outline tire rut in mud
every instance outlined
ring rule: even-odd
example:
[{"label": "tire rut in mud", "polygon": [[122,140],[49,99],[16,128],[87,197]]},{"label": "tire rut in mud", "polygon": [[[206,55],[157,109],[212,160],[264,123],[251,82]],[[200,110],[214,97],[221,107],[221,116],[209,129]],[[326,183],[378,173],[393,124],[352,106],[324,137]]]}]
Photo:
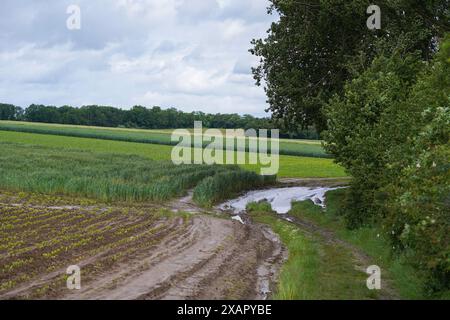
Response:
[{"label": "tire rut in mud", "polygon": [[[266,299],[273,289],[281,266],[287,254],[278,238],[268,227],[250,223],[244,225],[237,221],[215,217],[203,213],[209,213],[193,204],[191,193],[186,197],[169,203],[165,206],[157,208],[151,204],[138,207],[93,206],[73,205],[53,206],[40,203],[16,203],[13,198],[8,203],[0,204],[0,208],[8,212],[2,218],[14,227],[23,243],[14,251],[0,252],[0,262],[9,263],[19,259],[33,258],[33,262],[8,275],[8,279],[19,279],[24,274],[31,274],[27,279],[8,289],[0,291],[0,298],[5,299],[29,298],[34,299],[233,299]],[[68,240],[75,231],[77,241],[95,231],[97,241],[92,241],[76,250],[62,251],[57,260],[42,257],[52,250],[73,244]],[[65,286],[66,266],[76,263],[81,268],[82,290],[69,291]],[[159,215],[153,213],[165,208],[174,213]],[[36,264],[42,261],[47,265]],[[2,236],[9,235],[3,231]],[[53,269],[52,261],[56,262]]]},{"label": "tire rut in mud", "polygon": [[92,283],[82,291],[63,297],[65,299],[262,299],[266,297],[267,291],[262,292],[260,288],[270,288],[273,284],[278,268],[273,268],[266,272],[257,272],[265,262],[279,266],[284,252],[281,248],[281,244],[274,242],[272,238],[267,235],[269,231],[263,232],[260,226],[244,226],[236,222],[201,215],[192,218],[191,226],[183,233],[162,241],[160,245],[149,252],[148,256],[141,261],[122,266],[116,274],[111,274]]}]

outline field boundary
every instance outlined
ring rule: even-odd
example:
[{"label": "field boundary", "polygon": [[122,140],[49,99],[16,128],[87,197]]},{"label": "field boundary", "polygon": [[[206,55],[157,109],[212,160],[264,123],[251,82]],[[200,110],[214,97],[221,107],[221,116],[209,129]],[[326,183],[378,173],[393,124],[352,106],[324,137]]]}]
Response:
[{"label": "field boundary", "polygon": [[[139,131],[115,130],[115,128],[89,127],[88,126],[76,127],[71,125],[67,126],[62,124],[39,124],[23,122],[18,123],[0,122],[0,130],[3,131],[17,132],[63,136],[85,138],[92,138],[102,140],[129,142],[173,146],[179,145],[179,141],[171,141],[171,137],[170,132],[165,133],[161,132],[154,132],[149,130],[148,133],[158,137],[148,137],[128,136],[125,134],[143,134],[147,132]],[[279,139],[280,143],[279,155],[306,157],[330,159],[334,157],[324,152],[293,150],[286,149],[286,144],[283,148],[283,143],[290,145],[292,148],[304,146],[305,147],[318,147],[318,144],[312,144],[309,140],[304,143],[297,141],[289,141],[285,139]],[[248,144],[249,137],[246,137],[246,145],[245,149],[235,147],[231,148],[227,148],[225,144],[223,150],[232,150],[238,152],[250,152]],[[209,145],[209,142],[203,142],[203,148]],[[194,148],[193,141],[189,147]]]}]

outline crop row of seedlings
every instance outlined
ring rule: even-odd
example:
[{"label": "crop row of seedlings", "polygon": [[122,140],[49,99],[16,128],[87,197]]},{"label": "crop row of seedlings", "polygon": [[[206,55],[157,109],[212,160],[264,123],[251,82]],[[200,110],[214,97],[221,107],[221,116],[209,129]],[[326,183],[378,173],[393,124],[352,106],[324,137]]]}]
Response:
[{"label": "crop row of seedlings", "polygon": [[[2,207],[0,217],[4,218],[2,212],[7,210],[9,219],[16,213],[23,219],[15,219],[13,227],[6,232],[0,233],[0,296],[5,293],[21,285],[50,274],[55,273],[46,282],[25,292],[24,297],[40,297],[57,294],[65,290],[65,269],[70,265],[84,264],[83,269],[83,281],[89,281],[90,277],[109,268],[113,265],[134,257],[141,251],[149,248],[170,232],[177,233],[186,226],[173,223],[174,217],[169,214],[133,208],[120,207],[113,210],[73,209],[52,209],[38,211],[33,207]],[[50,223],[40,224],[39,216],[48,217],[49,213],[53,218]],[[27,224],[30,219],[35,222]],[[29,210],[29,215],[23,212]],[[92,259],[98,255],[99,259]]]},{"label": "crop row of seedlings", "polygon": [[13,190],[2,189],[0,192],[0,205],[26,205],[31,207],[40,208],[44,206],[47,207],[63,207],[61,206],[73,207],[75,202],[77,206],[89,207],[87,206],[98,206],[99,204],[98,200],[86,198],[77,198],[59,195],[26,192]]},{"label": "crop row of seedlings", "polygon": [[[165,225],[161,225],[135,236],[124,238],[120,241],[98,249],[90,254],[98,254],[101,252],[109,251],[109,253],[103,255],[98,259],[82,266],[82,271],[83,287],[90,283],[103,274],[109,275],[113,272],[121,272],[120,266],[124,264],[139,265],[139,259],[146,256],[151,248],[158,245],[164,237],[171,235],[179,235],[181,231],[180,228],[168,227]],[[61,295],[67,294],[69,292],[65,289],[67,276],[63,275],[59,275],[49,281],[43,286],[33,288],[22,298],[55,298]],[[111,283],[110,286],[116,285],[116,283]],[[131,271],[139,271],[137,268]],[[131,260],[136,261],[136,263],[132,262]]]},{"label": "crop row of seedlings", "polygon": [[[4,257],[3,262],[7,264],[10,260],[19,259],[34,254],[41,255],[45,258],[56,258],[63,250],[68,251],[77,247],[88,243],[90,239],[98,239],[97,236],[102,235],[108,231],[114,231],[110,224],[113,217],[104,217],[102,225],[92,225],[93,219],[89,218],[89,214],[83,213],[72,212],[72,215],[76,218],[64,219],[65,214],[57,216],[61,219],[52,221],[52,224],[44,224],[44,229],[40,228],[36,230],[32,224],[27,228],[22,228],[20,220],[17,224],[24,242],[31,244],[31,246],[24,248],[25,250],[20,249],[10,252]],[[123,224],[123,216],[118,216],[122,223],[116,228],[125,229],[121,233],[125,234],[126,228]],[[53,231],[53,233],[57,233],[56,237],[48,238],[47,230]],[[87,227],[79,224],[88,216]],[[32,234],[30,233],[39,235],[36,237],[26,237]],[[79,231],[80,227],[84,227],[80,233]],[[16,232],[14,228],[11,232]],[[131,221],[127,223],[132,223],[135,221]],[[56,230],[55,226],[59,227]]]},{"label": "crop row of seedlings", "polygon": [[[121,271],[120,266],[126,263],[134,265],[130,260],[139,261],[139,257],[147,255],[151,247],[158,245],[163,238],[170,234],[178,235],[182,232],[179,227],[163,224],[133,236],[123,238],[119,241],[108,244],[91,252],[90,255],[97,255],[104,251],[109,254],[104,254],[98,259],[83,266],[83,281],[84,285],[92,281],[100,275],[106,273],[117,272]],[[34,288],[27,297],[38,298],[47,297],[56,297],[61,294],[68,293],[65,289],[66,276],[59,276],[46,284],[44,288]]]}]

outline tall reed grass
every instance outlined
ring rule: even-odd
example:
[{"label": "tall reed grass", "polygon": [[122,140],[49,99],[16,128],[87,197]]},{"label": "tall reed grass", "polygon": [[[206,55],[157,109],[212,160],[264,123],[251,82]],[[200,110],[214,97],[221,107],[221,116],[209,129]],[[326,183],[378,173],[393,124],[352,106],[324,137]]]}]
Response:
[{"label": "tall reed grass", "polygon": [[[168,161],[156,161],[138,156],[109,153],[102,153],[0,142],[0,188],[12,190],[34,192],[48,194],[61,194],[94,198],[106,201],[163,201],[185,194],[187,190],[194,188],[206,178],[218,175],[222,177],[225,173],[234,174],[233,177],[245,180],[247,176],[242,169],[236,166],[181,165],[177,166]],[[244,181],[240,183],[248,185],[252,181]]]},{"label": "tall reed grass", "polygon": [[253,172],[238,170],[230,171],[220,172],[201,181],[194,190],[193,198],[195,202],[204,207],[209,207],[221,201],[231,198],[241,192],[246,190],[259,188],[276,183],[276,176],[260,176]]}]

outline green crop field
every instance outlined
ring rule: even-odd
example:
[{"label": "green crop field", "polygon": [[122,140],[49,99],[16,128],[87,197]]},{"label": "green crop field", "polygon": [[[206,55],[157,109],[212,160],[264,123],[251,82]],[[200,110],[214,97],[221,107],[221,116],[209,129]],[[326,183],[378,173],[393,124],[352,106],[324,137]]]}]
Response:
[{"label": "green crop field", "polygon": [[[171,145],[175,145],[179,143],[171,141],[171,134],[173,130],[152,130],[136,129],[114,128],[92,127],[68,125],[23,122],[7,121],[0,121],[0,130],[7,131],[47,134],[76,137],[93,138],[107,140],[111,140],[152,144]],[[329,158],[322,147],[320,141],[279,139],[280,154],[285,155],[304,156],[322,158]],[[249,138],[245,138],[246,151],[248,149]]]},{"label": "green crop field", "polygon": [[[123,154],[128,155],[134,155],[153,160],[170,160],[172,148],[171,146],[118,141],[87,138],[70,137],[53,135],[25,133],[21,132],[0,131],[0,142],[10,142],[18,144],[37,145],[62,149],[72,149],[89,151],[93,152]],[[332,159],[301,157],[280,155],[280,168],[278,177],[309,178],[342,177],[346,176],[344,169],[338,165],[334,163]],[[259,172],[260,165],[242,165],[243,168],[254,171]]]},{"label": "green crop field", "polygon": [[[226,193],[223,188],[209,188],[208,194],[203,197],[211,206],[219,193],[231,195],[242,190],[259,187],[265,184],[274,182],[273,177],[260,176],[252,172],[243,170],[236,166],[204,165],[183,165],[177,166],[169,161],[157,161],[144,158],[140,156],[109,153],[91,152],[67,149],[63,151],[59,148],[0,142],[1,151],[0,158],[0,188],[12,190],[35,192],[46,194],[61,194],[73,196],[89,197],[107,201],[164,201],[177,196],[182,196],[187,190],[195,187],[205,178],[219,175],[224,181],[229,177],[235,181]],[[199,189],[197,193],[203,194],[203,189]]]}]

